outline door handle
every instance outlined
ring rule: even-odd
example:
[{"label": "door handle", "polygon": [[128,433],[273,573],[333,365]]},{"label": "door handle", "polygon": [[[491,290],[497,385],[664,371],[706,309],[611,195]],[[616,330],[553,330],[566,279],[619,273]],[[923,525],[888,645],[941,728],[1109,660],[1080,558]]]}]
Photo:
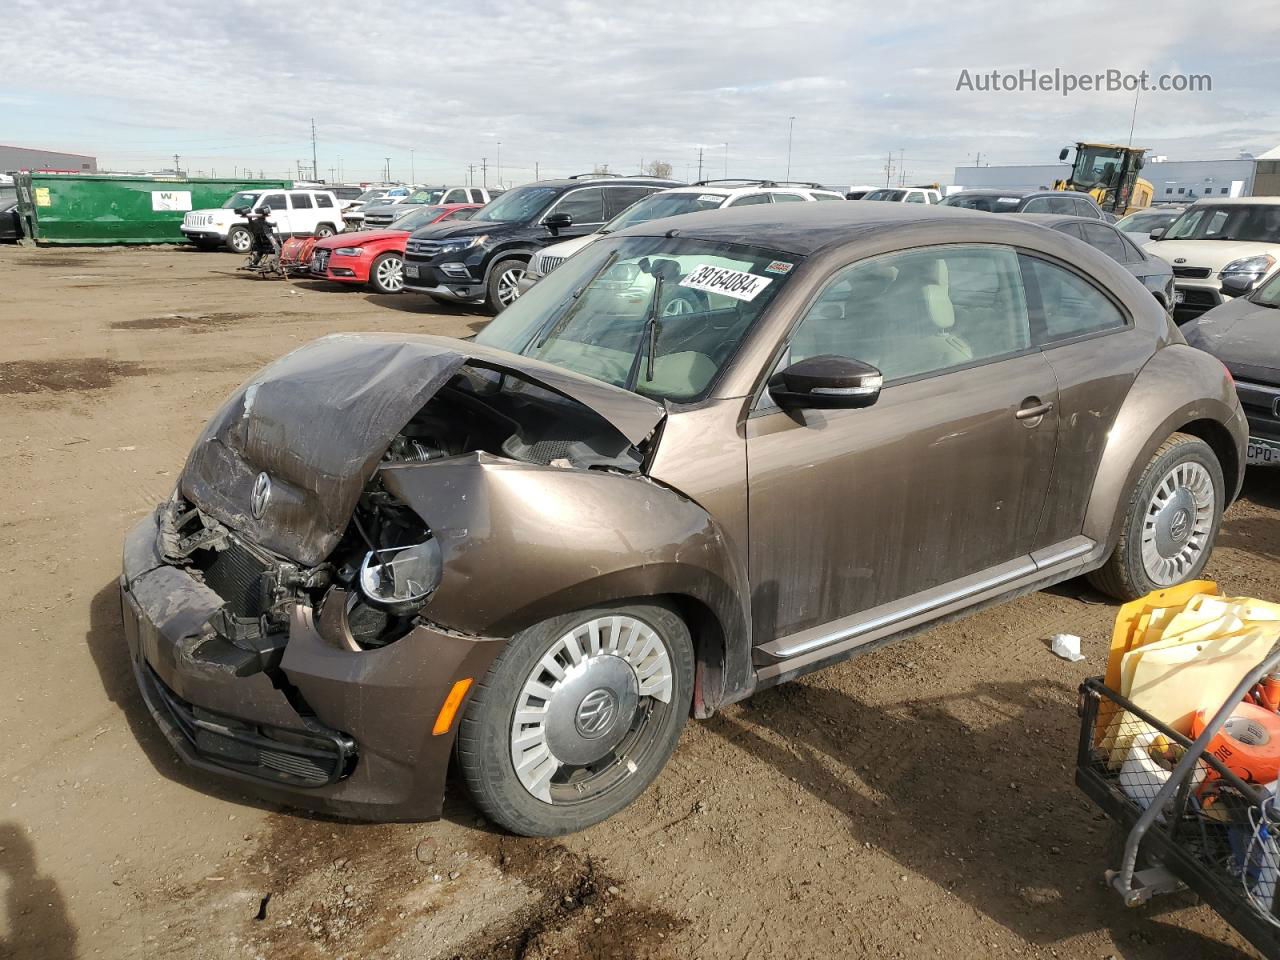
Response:
[{"label": "door handle", "polygon": [[1040,418],[1053,410],[1054,406],[1053,402],[1034,403],[1039,398],[1030,398],[1030,401],[1024,401],[1024,403],[1030,402],[1036,404],[1031,406],[1024,406],[1015,412],[1015,418],[1022,421]]}]

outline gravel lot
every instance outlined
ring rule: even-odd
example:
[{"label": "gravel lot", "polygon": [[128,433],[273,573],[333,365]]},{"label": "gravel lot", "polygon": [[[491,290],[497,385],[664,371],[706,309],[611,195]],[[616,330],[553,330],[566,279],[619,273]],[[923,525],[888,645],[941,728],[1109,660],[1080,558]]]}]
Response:
[{"label": "gravel lot", "polygon": [[[481,821],[457,788],[440,823],[368,825],[319,820],[261,803],[179,765],[142,707],[127,666],[116,587],[122,534],[170,490],[197,429],[233,387],[266,361],[316,336],[351,329],[471,335],[486,318],[464,310],[313,283],[264,282],[234,274],[239,257],[181,249],[26,249],[0,248],[0,564],[7,583],[0,604],[6,651],[0,789],[0,957],[382,958],[901,957],[1226,958],[1252,954],[1217,915],[1183,896],[1130,912],[1102,884],[1112,830],[1073,787],[1076,684],[1102,668],[1114,608],[1076,581],[921,635],[731,707],[709,722],[689,724],[673,761],[646,796],[607,824],[555,842],[507,837]],[[1280,476],[1253,475],[1228,517],[1209,572],[1230,592],[1280,599]],[[1052,632],[1080,633],[1088,660],[1074,665],[1051,656],[1045,643]]]}]

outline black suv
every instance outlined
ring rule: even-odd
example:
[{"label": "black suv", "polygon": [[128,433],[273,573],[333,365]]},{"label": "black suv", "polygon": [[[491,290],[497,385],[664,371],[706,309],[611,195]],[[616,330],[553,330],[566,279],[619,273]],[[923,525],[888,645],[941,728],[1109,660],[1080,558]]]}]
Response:
[{"label": "black suv", "polygon": [[1053,214],[1076,216],[1110,221],[1116,218],[1107,216],[1089,195],[1075,191],[974,189],[950,195],[941,201],[941,205],[989,212]]},{"label": "black suv", "polygon": [[588,174],[561,180],[538,181],[515,188],[486,204],[471,221],[437,223],[419,229],[408,238],[404,260],[404,290],[455,302],[482,303],[497,314],[519,296],[518,285],[531,258],[543,246],[590,233],[637,201],[659,190],[682,185],[677,181],[648,177],[612,177]]}]

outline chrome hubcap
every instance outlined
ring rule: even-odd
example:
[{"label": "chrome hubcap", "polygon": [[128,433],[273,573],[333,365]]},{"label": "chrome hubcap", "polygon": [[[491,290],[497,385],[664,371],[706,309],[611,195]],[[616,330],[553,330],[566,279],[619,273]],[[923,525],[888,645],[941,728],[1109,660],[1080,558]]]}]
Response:
[{"label": "chrome hubcap", "polygon": [[517,697],[511,728],[511,758],[517,777],[530,794],[546,803],[573,803],[596,796],[636,770],[628,751],[642,743],[654,702],[671,703],[673,688],[672,664],[665,644],[650,626],[630,616],[607,616],[586,622],[560,637],[532,670]]},{"label": "chrome hubcap", "polygon": [[1144,520],[1141,543],[1142,559],[1146,573],[1154,583],[1164,586],[1173,585],[1185,579],[1208,548],[1216,504],[1216,493],[1210,473],[1198,462],[1186,462],[1174,466],[1160,481],[1148,506]]},{"label": "chrome hubcap", "polygon": [[514,267],[503,272],[498,281],[497,294],[499,302],[504,306],[508,305],[518,298],[519,294],[518,284],[525,274],[526,269],[518,267]]},{"label": "chrome hubcap", "polygon": [[378,264],[377,275],[378,282],[384,289],[397,291],[403,288],[403,262],[397,258],[389,258]]},{"label": "chrome hubcap", "polygon": [[665,317],[681,316],[693,313],[694,309],[692,303],[687,299],[683,297],[678,297],[668,302],[662,310],[662,315]]},{"label": "chrome hubcap", "polygon": [[252,239],[248,234],[241,232],[236,232],[231,239],[231,246],[238,252],[244,253],[248,251],[252,245]]}]

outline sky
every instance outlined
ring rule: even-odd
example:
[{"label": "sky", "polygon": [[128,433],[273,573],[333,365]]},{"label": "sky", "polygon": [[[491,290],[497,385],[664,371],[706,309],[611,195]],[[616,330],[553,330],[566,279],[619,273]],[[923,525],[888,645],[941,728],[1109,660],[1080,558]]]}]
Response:
[{"label": "sky", "polygon": [[1135,98],[1133,92],[987,92],[956,89],[961,77],[1020,70],[1210,75],[1212,91],[1139,93],[1133,141],[1173,160],[1234,158],[1280,145],[1280,6],[1272,0],[1236,0],[1211,6],[1187,0],[1142,5],[1008,2],[951,3],[771,2],[710,0],[694,7],[551,0],[436,4],[385,2],[363,5],[316,0],[289,6],[239,0],[193,3],[176,0],[7,0],[0,63],[24,65],[0,82],[0,143],[92,154],[104,169],[157,170],[179,164],[191,174],[294,176],[297,161],[311,162],[311,119],[315,120],[319,176],[355,182],[378,179],[388,162],[394,179],[427,183],[518,182],[590,171],[598,165],[629,174],[654,159],[669,162],[677,179],[695,179],[701,149],[703,177],[786,177],[840,185],[885,183],[887,156],[893,155],[892,181],[948,183],[958,165],[1050,163],[1076,139],[1128,142]]}]

